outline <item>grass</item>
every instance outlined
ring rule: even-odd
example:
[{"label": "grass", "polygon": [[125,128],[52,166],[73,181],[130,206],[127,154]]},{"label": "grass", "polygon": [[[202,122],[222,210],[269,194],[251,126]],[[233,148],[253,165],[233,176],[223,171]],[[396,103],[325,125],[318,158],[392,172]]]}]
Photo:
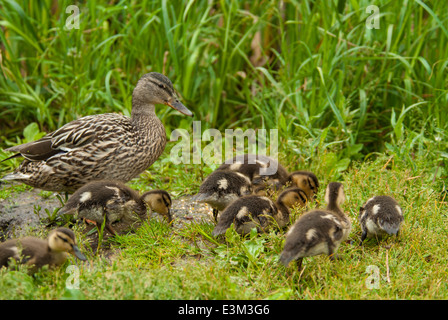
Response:
[{"label": "grass", "polygon": [[[212,224],[193,223],[180,230],[172,230],[163,223],[151,221],[133,234],[119,237],[109,244],[118,250],[112,263],[91,251],[81,232],[77,232],[81,248],[87,252],[89,262],[79,264],[79,289],[68,289],[67,282],[72,275],[65,270],[74,260],[55,270],[42,270],[32,278],[22,266],[18,271],[0,271],[0,299],[444,299],[448,297],[446,280],[447,212],[446,192],[447,162],[447,116],[445,110],[448,100],[447,59],[444,53],[448,51],[448,6],[446,1],[376,1],[380,11],[380,29],[366,29],[367,9],[372,0],[302,1],[230,1],[120,1],[106,2],[95,0],[89,2],[0,0],[0,144],[2,148],[34,140],[72,120],[86,115],[110,112],[130,114],[132,89],[141,75],[150,71],[163,72],[171,79],[185,105],[195,113],[195,120],[200,120],[202,129],[278,129],[280,160],[289,170],[308,169],[316,173],[324,187],[330,181],[341,181],[348,192],[344,208],[354,222],[351,237],[355,244],[343,244],[339,251],[343,259],[333,263],[323,256],[305,259],[303,272],[298,273],[292,265],[286,268],[276,262],[284,241],[283,232],[272,232],[243,238],[229,231],[225,240],[211,238]],[[129,185],[140,191],[155,188],[167,189],[174,198],[197,192],[200,182],[216,167],[191,164],[174,165],[168,156],[175,143],[171,142],[157,162]],[[357,216],[360,205],[371,196],[383,193],[394,195],[405,211],[405,221],[400,237],[386,242],[366,241],[362,248],[357,245],[360,232]],[[175,129],[182,128],[191,133],[192,121],[161,105],[156,111],[167,130],[167,137]],[[65,30],[67,6],[75,4],[80,8],[80,29]],[[18,185],[1,187],[0,200],[30,188]],[[0,175],[9,172],[21,162],[19,158],[0,163]],[[378,288],[370,290],[365,282],[372,279],[369,265],[379,271]],[[0,160],[11,155],[0,150]],[[323,187],[317,200],[323,203]]]},{"label": "grass", "polygon": [[[416,160],[416,171],[412,171],[403,161],[380,155],[374,160],[358,162],[343,172],[339,180],[344,184],[348,196],[343,208],[351,219],[353,224],[350,240],[354,243],[343,243],[338,252],[342,259],[332,262],[325,255],[305,259],[303,272],[298,272],[293,263],[286,268],[277,261],[284,242],[284,232],[273,230],[265,234],[254,233],[244,238],[229,229],[224,238],[215,239],[210,235],[214,224],[202,222],[187,224],[181,229],[170,228],[166,223],[153,220],[146,223],[133,234],[119,236],[109,243],[116,251],[115,256],[109,261],[91,251],[81,233],[77,233],[81,249],[88,253],[88,263],[77,263],[79,270],[79,289],[67,289],[66,283],[71,275],[63,271],[75,261],[68,262],[59,269],[39,271],[32,279],[23,271],[0,271],[1,299],[64,299],[68,298],[89,299],[311,299],[446,299],[448,295],[445,249],[448,244],[447,208],[446,193],[441,192],[440,182],[432,182],[432,174],[425,165],[424,159]],[[362,247],[358,245],[361,231],[357,218],[360,205],[370,197],[379,194],[389,194],[394,196],[403,208],[405,219],[399,238],[391,238],[382,241],[366,240]],[[368,282],[376,276],[368,268],[378,268],[379,274],[375,279],[378,288],[369,288]],[[330,180],[326,174],[318,174],[324,187]],[[318,195],[318,203],[310,207],[323,205],[323,187]],[[310,169],[320,172],[315,163]],[[296,211],[294,217],[298,217],[303,211]],[[133,183],[144,182],[143,177]]]},{"label": "grass", "polygon": [[[441,130],[446,133],[447,119],[443,108],[448,102],[446,71],[448,61],[442,53],[448,51],[447,2],[442,0],[425,3],[421,1],[377,1],[380,12],[380,29],[368,29],[365,24],[369,14],[366,10],[372,1],[330,1],[318,6],[314,1],[287,1],[283,3],[256,1],[249,6],[245,1],[186,2],[179,5],[171,1],[143,1],[135,2],[115,1],[113,6],[98,0],[77,4],[80,11],[79,29],[64,30],[69,14],[64,11],[72,2],[2,0],[0,12],[1,41],[0,48],[2,53],[0,84],[2,134],[7,140],[16,138],[30,122],[36,122],[41,131],[49,132],[80,116],[113,111],[130,115],[132,89],[140,76],[149,71],[159,71],[171,78],[183,101],[202,122],[202,128],[277,128],[282,139],[299,136],[314,139],[326,128],[332,128],[326,135],[324,142],[340,141],[346,149],[358,149],[363,154],[385,151],[385,142],[400,141],[403,131],[423,132],[426,138],[434,140]],[[191,119],[185,119],[169,108],[160,108],[158,114],[170,133],[174,128],[191,128]]]}]

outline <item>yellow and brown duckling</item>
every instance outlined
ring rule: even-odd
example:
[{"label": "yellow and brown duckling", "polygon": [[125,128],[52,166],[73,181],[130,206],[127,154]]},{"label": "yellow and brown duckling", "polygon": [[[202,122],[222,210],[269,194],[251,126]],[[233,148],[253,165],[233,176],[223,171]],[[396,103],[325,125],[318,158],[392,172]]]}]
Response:
[{"label": "yellow and brown duckling", "polygon": [[319,182],[317,176],[313,173],[309,171],[297,171],[290,173],[286,181],[286,185],[294,186],[300,188],[306,192],[309,201],[315,200],[319,187]]},{"label": "yellow and brown duckling", "polygon": [[219,211],[223,211],[229,204],[241,197],[252,193],[252,187],[250,179],[241,173],[227,170],[215,170],[201,183],[198,194],[193,198],[195,201],[207,203],[213,208],[213,215],[216,222]]},{"label": "yellow and brown duckling", "polygon": [[4,266],[6,267],[10,264],[10,259],[14,259],[17,263],[31,266],[31,271],[35,271],[46,265],[53,266],[57,266],[65,262],[69,254],[72,254],[79,259],[84,261],[86,258],[80,251],[77,246],[74,232],[70,229],[61,227],[53,230],[49,233],[47,240],[34,237],[27,237],[9,240],[0,244],[0,268]]},{"label": "yellow and brown duckling", "polygon": [[328,254],[332,260],[341,243],[348,238],[351,228],[351,221],[344,213],[341,206],[345,200],[345,195],[342,183],[332,182],[327,187],[325,197],[327,205],[326,210],[320,209],[310,211],[302,215],[290,228],[286,234],[285,244],[279,260],[286,266],[293,260],[297,260],[297,265],[300,271],[303,258],[323,254]]},{"label": "yellow and brown duckling", "polygon": [[288,172],[279,162],[270,157],[264,155],[244,154],[228,159],[215,170],[228,170],[241,173],[249,178],[254,188],[261,187],[267,185],[279,187],[285,184],[288,177]]},{"label": "yellow and brown duckling", "polygon": [[380,239],[385,236],[392,235],[398,235],[401,225],[404,220],[403,212],[399,204],[393,197],[385,195],[375,196],[369,199],[366,203],[361,206],[359,214],[359,219],[362,231],[360,246],[366,238],[372,238],[374,237]]},{"label": "yellow and brown duckling", "polygon": [[242,197],[232,203],[222,212],[216,225],[212,233],[213,236],[223,235],[233,222],[236,231],[241,234],[248,234],[252,228],[256,228],[259,232],[265,229],[275,221],[279,228],[283,228],[290,222],[290,213],[289,209],[296,205],[301,206],[306,205],[307,200],[305,192],[299,188],[289,188],[281,193],[275,203],[267,197],[255,195],[250,195]]},{"label": "yellow and brown duckling", "polygon": [[128,224],[132,224],[146,217],[147,207],[156,212],[164,216],[168,222],[172,221],[170,210],[172,202],[169,193],[163,190],[152,190],[144,193],[140,196],[138,192],[118,181],[104,180],[91,182],[80,188],[70,197],[65,205],[59,212],[60,215],[71,214],[84,219],[94,221],[99,229],[105,220],[105,229],[115,236],[116,233],[112,226],[113,223],[120,220]]},{"label": "yellow and brown duckling", "polygon": [[171,81],[165,76],[155,71],[141,76],[133,92],[131,117],[113,113],[86,116],[66,124],[59,129],[38,140],[6,149],[6,151],[15,152],[10,158],[21,156],[25,158],[20,165],[13,173],[6,175],[1,179],[18,181],[37,188],[51,191],[72,193],[90,181],[108,179],[126,182],[137,176],[155,162],[163,152],[166,144],[166,135],[164,126],[155,113],[155,104],[165,104],[187,116],[194,115],[177,98]]}]

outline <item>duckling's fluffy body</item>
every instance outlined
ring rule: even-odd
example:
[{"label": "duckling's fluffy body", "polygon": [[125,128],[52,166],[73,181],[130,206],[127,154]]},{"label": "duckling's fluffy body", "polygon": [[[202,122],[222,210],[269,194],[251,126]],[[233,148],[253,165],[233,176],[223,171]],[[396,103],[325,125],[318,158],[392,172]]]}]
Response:
[{"label": "duckling's fluffy body", "polygon": [[194,198],[195,201],[208,203],[214,210],[215,219],[217,218],[218,212],[223,210],[231,203],[241,197],[252,193],[252,188],[250,179],[246,176],[240,173],[226,170],[217,170],[210,174],[202,183],[198,193]]},{"label": "duckling's fluffy body", "polygon": [[22,264],[30,265],[33,272],[45,265],[57,266],[65,262],[69,253],[74,255],[82,260],[86,260],[85,256],[80,252],[76,244],[75,236],[72,230],[65,228],[57,228],[49,233],[48,240],[44,240],[33,237],[27,237],[19,239],[12,239],[0,244],[0,268],[4,266],[8,267],[11,258]]},{"label": "duckling's fluffy body", "polygon": [[175,95],[171,81],[162,74],[152,72],[141,77],[134,90],[133,94],[131,118],[113,113],[88,116],[73,121],[66,124],[59,129],[38,140],[6,149],[6,151],[17,152],[12,157],[24,156],[23,162],[14,172],[3,177],[4,180],[15,180],[45,190],[72,193],[89,181],[108,179],[126,182],[135,177],[155,162],[164,150],[166,143],[166,133],[163,125],[155,113],[155,104],[166,104],[187,115],[193,114],[181,104]]},{"label": "duckling's fluffy body", "polygon": [[163,190],[155,190],[149,191],[140,196],[139,193],[119,181],[105,180],[91,182],[77,190],[69,199],[65,205],[58,214],[74,214],[78,217],[94,221],[99,227],[106,218],[106,228],[112,233],[114,233],[110,225],[119,220],[129,225],[145,218],[147,211],[147,205],[153,210],[165,216],[170,223],[171,219],[170,212],[171,203],[171,199],[168,193]]},{"label": "duckling's fluffy body", "polygon": [[250,195],[239,198],[230,204],[220,215],[218,222],[212,233],[213,237],[225,233],[233,222],[236,231],[241,234],[248,234],[252,228],[256,228],[259,232],[264,230],[275,221],[281,229],[289,223],[289,208],[295,205],[300,205],[304,206],[306,203],[306,196],[302,189],[296,188],[290,188],[281,193],[275,203],[267,197],[255,195]]},{"label": "duckling's fluffy body", "polygon": [[265,228],[269,225],[269,221],[273,216],[277,214],[277,209],[272,201],[266,197],[254,195],[249,195],[240,198],[231,203],[221,214],[219,217],[218,222],[212,233],[213,236],[217,236],[226,232],[226,231],[234,222],[234,227],[237,232],[241,234],[248,234],[252,228],[257,228],[259,231]]},{"label": "duckling's fluffy body", "polygon": [[345,196],[342,184],[333,182],[328,185],[325,198],[327,203],[327,208],[324,210],[312,210],[302,215],[290,228],[286,234],[285,244],[279,260],[286,266],[293,260],[297,260],[299,268],[301,267],[302,259],[306,257],[324,254],[330,255],[332,257],[336,252],[341,242],[347,239],[351,229],[351,224],[350,220],[343,212],[340,206],[345,200]]},{"label": "duckling's fluffy body", "polygon": [[[216,169],[219,170],[228,170],[238,172],[248,177],[254,186],[258,186],[266,184],[279,185],[283,185],[286,181],[288,177],[288,172],[279,162],[270,157],[263,155],[244,154],[227,160]],[[273,171],[275,168],[275,172],[263,172],[263,170],[268,170],[271,166]]]},{"label": "duckling's fluffy body", "polygon": [[396,200],[392,197],[383,195],[370,198],[360,209],[359,216],[362,232],[361,243],[367,238],[375,237],[380,239],[381,238],[388,235],[398,235],[401,225],[404,220],[402,209]]}]

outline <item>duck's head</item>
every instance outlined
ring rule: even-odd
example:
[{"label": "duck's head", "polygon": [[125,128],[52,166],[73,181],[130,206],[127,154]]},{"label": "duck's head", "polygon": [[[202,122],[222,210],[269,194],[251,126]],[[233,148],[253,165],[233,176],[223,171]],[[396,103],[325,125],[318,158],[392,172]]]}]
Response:
[{"label": "duck's head", "polygon": [[193,116],[193,113],[180,102],[176,94],[170,79],[162,74],[155,72],[151,72],[142,76],[139,80],[133,92],[133,106],[138,105],[147,105],[164,104],[169,106],[187,116]]},{"label": "duck's head", "polygon": [[290,182],[292,187],[297,187],[301,189],[306,193],[309,200],[316,200],[319,184],[317,177],[313,173],[306,171],[296,171],[291,173],[288,178],[288,182]]},{"label": "duck's head", "polygon": [[87,260],[85,256],[77,247],[76,242],[75,235],[73,231],[67,228],[63,228],[62,227],[51,231],[48,238],[48,242],[50,250],[54,252],[67,252],[75,256],[81,260]]},{"label": "duck's head", "polygon": [[326,202],[328,206],[335,206],[335,205],[340,207],[345,201],[346,197],[345,196],[344,188],[342,184],[338,182],[330,182],[327,187],[326,189],[325,198],[325,202]]},{"label": "duck's head", "polygon": [[147,204],[152,210],[162,215],[167,219],[168,223],[172,222],[172,217],[170,211],[172,205],[172,201],[169,193],[164,190],[152,190],[143,194],[141,198],[143,202]]}]

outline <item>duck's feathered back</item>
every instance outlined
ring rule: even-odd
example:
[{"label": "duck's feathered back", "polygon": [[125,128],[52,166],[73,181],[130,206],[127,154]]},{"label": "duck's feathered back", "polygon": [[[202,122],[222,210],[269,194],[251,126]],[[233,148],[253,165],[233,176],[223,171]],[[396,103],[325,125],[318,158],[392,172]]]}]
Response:
[{"label": "duck's feathered back", "polygon": [[87,116],[66,124],[59,129],[38,140],[7,149],[5,150],[18,153],[9,158],[23,156],[24,160],[14,172],[3,177],[4,180],[16,180],[44,190],[73,192],[89,181],[108,179],[126,182],[135,177],[155,162],[163,151],[166,144],[166,133],[163,125],[156,115],[154,109],[154,104],[165,104],[187,115],[193,115],[176,97],[171,81],[163,75],[155,72],[151,72],[141,77],[133,93],[133,106],[131,118],[121,115],[112,113]]},{"label": "duck's feathered back", "polygon": [[73,192],[86,183],[93,180],[110,179],[126,182],[132,179],[152,164],[162,153],[166,144],[166,134],[163,125],[156,116],[148,120],[147,127],[136,130],[130,118],[117,114],[110,113],[84,117],[69,123],[37,141],[7,149],[5,151],[19,152],[26,158],[13,173],[4,177],[5,180],[16,180],[44,190]]}]

